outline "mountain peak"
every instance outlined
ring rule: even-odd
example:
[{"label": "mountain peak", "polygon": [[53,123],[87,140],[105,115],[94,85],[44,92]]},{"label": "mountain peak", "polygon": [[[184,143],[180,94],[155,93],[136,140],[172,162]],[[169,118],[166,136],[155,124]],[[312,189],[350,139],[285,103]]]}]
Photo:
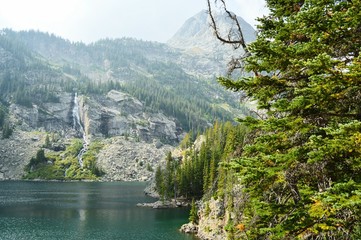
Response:
[{"label": "mountain peak", "polygon": [[[196,48],[201,49],[207,52],[212,51],[219,49],[221,45],[223,46],[219,40],[217,40],[210,25],[210,19],[207,11],[203,10],[202,11],[185,21],[185,22],[182,26],[176,33],[168,42],[170,46],[182,49],[192,49]],[[239,22],[241,26],[245,40],[248,42],[254,41],[256,36],[255,31],[251,25],[246,22],[243,18],[237,16]],[[224,30],[232,28],[232,23],[225,13],[216,13],[215,18],[220,29]]]}]

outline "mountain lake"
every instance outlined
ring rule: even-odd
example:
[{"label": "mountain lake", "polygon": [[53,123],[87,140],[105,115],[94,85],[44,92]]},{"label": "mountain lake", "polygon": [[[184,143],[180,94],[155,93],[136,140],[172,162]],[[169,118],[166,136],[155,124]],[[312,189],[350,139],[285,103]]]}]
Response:
[{"label": "mountain lake", "polygon": [[137,207],[137,203],[152,202],[156,200],[146,196],[142,193],[147,183],[133,182],[47,182],[25,181],[0,181],[0,240],[42,240],[46,239],[55,240],[65,239],[70,240],[74,239],[79,240],[113,240],[195,240],[193,236],[180,233],[178,229],[182,224],[187,222],[189,212],[188,208],[164,209],[156,209]]}]

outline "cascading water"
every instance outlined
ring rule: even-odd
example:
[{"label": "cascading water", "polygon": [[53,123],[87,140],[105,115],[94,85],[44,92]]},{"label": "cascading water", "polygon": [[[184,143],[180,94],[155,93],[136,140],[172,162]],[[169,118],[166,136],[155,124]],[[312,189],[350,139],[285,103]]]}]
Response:
[{"label": "cascading water", "polygon": [[72,111],[73,125],[74,130],[75,130],[81,134],[83,139],[83,146],[77,156],[78,162],[81,168],[83,167],[83,162],[82,158],[83,154],[87,151],[88,147],[88,143],[86,135],[82,124],[80,119],[79,110],[79,106],[77,94],[76,92],[74,95],[74,101],[73,99],[74,106]]}]

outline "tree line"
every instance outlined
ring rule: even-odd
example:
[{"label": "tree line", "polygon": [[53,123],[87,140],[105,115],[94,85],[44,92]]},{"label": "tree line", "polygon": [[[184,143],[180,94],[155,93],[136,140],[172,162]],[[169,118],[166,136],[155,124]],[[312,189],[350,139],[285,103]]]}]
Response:
[{"label": "tree line", "polygon": [[235,125],[230,122],[220,123],[222,122],[216,122],[213,127],[207,129],[196,137],[190,132],[183,140],[180,145],[182,152],[182,158],[174,158],[171,153],[167,154],[165,167],[158,166],[155,173],[155,182],[156,188],[162,199],[167,199],[181,197],[188,199],[199,199],[207,193],[219,197],[223,198],[227,188],[227,183],[228,173],[221,163],[227,163],[244,144],[247,128],[240,124]]}]

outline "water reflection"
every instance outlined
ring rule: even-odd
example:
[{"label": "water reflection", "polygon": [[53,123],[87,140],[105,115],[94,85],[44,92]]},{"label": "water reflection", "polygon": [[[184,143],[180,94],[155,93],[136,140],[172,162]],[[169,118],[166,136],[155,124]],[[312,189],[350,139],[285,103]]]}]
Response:
[{"label": "water reflection", "polygon": [[79,209],[79,218],[81,222],[87,221],[86,220],[86,210],[82,209]]}]

